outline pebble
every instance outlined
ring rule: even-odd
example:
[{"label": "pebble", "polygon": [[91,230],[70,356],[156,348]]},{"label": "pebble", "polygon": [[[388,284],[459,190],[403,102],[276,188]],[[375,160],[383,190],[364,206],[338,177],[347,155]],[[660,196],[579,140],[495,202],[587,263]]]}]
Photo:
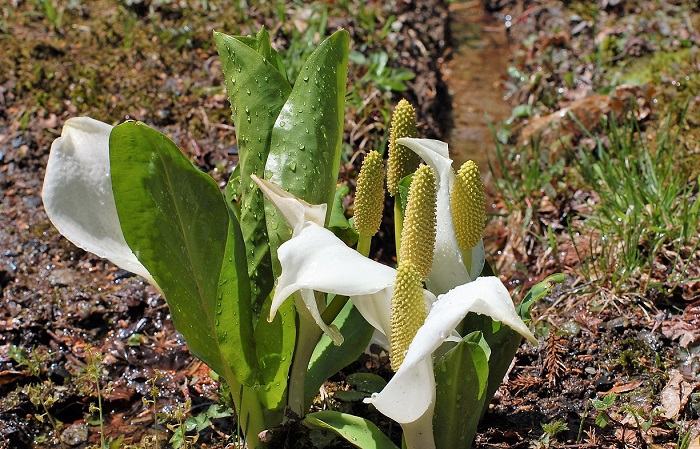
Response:
[{"label": "pebble", "polygon": [[74,284],[77,280],[75,272],[73,270],[65,268],[60,268],[52,271],[48,278],[52,285],[67,286]]},{"label": "pebble", "polygon": [[77,446],[81,444],[86,442],[88,437],[88,427],[87,423],[82,422],[68,426],[61,435],[61,441],[66,444],[70,446]]}]

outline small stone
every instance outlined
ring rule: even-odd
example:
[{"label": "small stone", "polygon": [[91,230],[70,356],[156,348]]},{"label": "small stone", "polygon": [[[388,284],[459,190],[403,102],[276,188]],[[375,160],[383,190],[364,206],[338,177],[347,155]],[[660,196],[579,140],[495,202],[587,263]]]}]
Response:
[{"label": "small stone", "polygon": [[614,385],[614,383],[607,375],[603,374],[592,382],[597,392],[598,391],[605,391],[610,390]]},{"label": "small stone", "polygon": [[77,446],[86,442],[88,437],[88,427],[87,423],[82,422],[68,426],[61,435],[61,441],[66,444],[70,446]]},{"label": "small stone", "polygon": [[52,271],[49,276],[49,280],[53,285],[66,286],[71,285],[76,282],[76,276],[74,271],[66,268],[60,268]]},{"label": "small stone", "polygon": [[630,325],[627,319],[623,317],[619,317],[606,322],[604,326],[606,329],[621,332]]}]

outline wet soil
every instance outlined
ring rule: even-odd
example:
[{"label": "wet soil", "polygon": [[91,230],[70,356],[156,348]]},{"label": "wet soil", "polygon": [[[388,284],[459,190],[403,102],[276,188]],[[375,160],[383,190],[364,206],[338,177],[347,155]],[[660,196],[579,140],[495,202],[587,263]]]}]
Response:
[{"label": "wet soil", "polygon": [[469,159],[474,160],[484,173],[488,173],[489,160],[494,161],[494,136],[488,122],[497,123],[507,119],[511,111],[511,106],[504,98],[502,83],[510,58],[510,44],[506,35],[506,24],[494,15],[487,12],[480,1],[450,3],[450,29],[452,37],[451,57],[445,68],[445,79],[448,84],[453,106],[452,127],[447,135],[456,168]]}]

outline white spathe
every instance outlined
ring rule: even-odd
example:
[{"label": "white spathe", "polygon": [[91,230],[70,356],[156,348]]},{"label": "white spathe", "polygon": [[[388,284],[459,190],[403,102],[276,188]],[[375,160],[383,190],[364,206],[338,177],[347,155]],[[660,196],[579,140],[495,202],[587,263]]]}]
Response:
[{"label": "white spathe", "polygon": [[124,238],[117,213],[111,182],[109,155],[109,136],[113,127],[102,122],[86,117],[70,118],[65,122],[61,136],[52,143],[42,190],[42,197],[45,209],[51,221],[60,233],[75,245],[100,257],[106,258],[119,267],[144,277],[151,284],[158,287],[149,272],[138,260],[129,247]]},{"label": "white spathe", "polygon": [[464,284],[476,278],[482,271],[485,261],[483,241],[479,242],[472,250],[472,261],[469,267],[465,266],[456,238],[452,217],[450,195],[455,179],[455,173],[451,166],[453,162],[449,157],[448,144],[439,140],[408,138],[401,138],[396,141],[418,154],[435,172],[438,185],[437,202],[437,225],[433,267],[426,281],[428,288],[436,294],[442,294],[459,285]]}]

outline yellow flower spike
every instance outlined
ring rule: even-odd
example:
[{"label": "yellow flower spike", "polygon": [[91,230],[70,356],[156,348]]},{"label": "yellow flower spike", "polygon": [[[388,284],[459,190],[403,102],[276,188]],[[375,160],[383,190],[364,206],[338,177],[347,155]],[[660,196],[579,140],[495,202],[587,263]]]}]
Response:
[{"label": "yellow flower spike", "polygon": [[422,278],[418,272],[414,264],[409,261],[405,260],[400,263],[396,273],[394,292],[391,303],[390,360],[392,370],[396,372],[403,362],[408,348],[416,334],[427,318],[427,314],[423,290]]},{"label": "yellow flower spike", "polygon": [[415,173],[410,187],[403,226],[399,258],[400,264],[405,261],[410,262],[414,265],[422,280],[426,279],[431,270],[433,261],[436,235],[436,216],[437,190],[435,174],[430,166],[422,165]]},{"label": "yellow flower spike", "polygon": [[486,221],[485,211],[484,188],[478,167],[475,162],[469,160],[463,164],[457,173],[450,195],[450,200],[452,211],[452,218],[456,237],[459,248],[464,251],[475,247],[482,238]]},{"label": "yellow flower spike", "polygon": [[382,157],[377,151],[370,151],[365,157],[358,177],[354,211],[354,225],[360,236],[369,237],[373,236],[378,230],[381,224],[384,198],[384,190],[383,186],[384,178],[383,162]]},{"label": "yellow flower spike", "polygon": [[415,171],[421,160],[415,153],[404,146],[396,143],[396,140],[405,137],[417,137],[417,131],[415,113],[413,106],[406,100],[402,99],[395,108],[392,116],[389,143],[388,168],[387,171],[387,188],[391,196],[395,196],[398,192],[398,184],[401,179]]}]

